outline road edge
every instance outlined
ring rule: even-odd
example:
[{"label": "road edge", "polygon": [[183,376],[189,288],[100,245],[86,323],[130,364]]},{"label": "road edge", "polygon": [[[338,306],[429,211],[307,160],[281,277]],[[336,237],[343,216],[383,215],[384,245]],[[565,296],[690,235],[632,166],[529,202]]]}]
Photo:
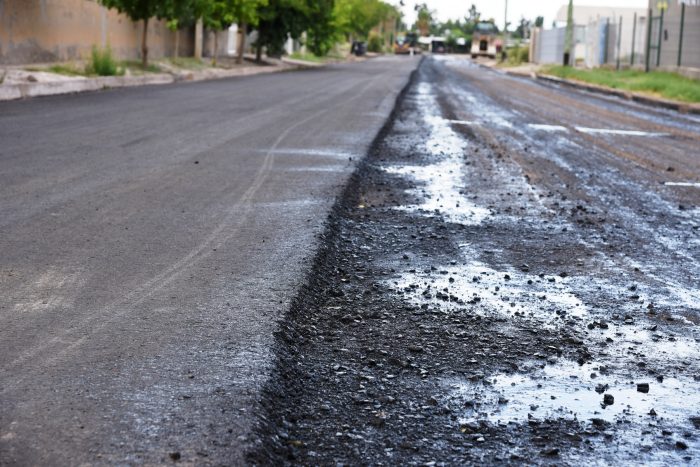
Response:
[{"label": "road edge", "polygon": [[270,430],[271,426],[269,416],[274,410],[274,400],[283,395],[276,382],[293,368],[294,353],[288,350],[294,347],[299,335],[294,326],[294,317],[304,313],[318,298],[318,291],[325,289],[326,276],[323,268],[332,252],[334,239],[339,230],[338,223],[351,200],[356,199],[358,195],[357,190],[362,178],[362,173],[370,164],[368,156],[375,152],[378,146],[389,131],[397,118],[399,108],[409,90],[416,82],[419,70],[426,58],[422,57],[395,98],[394,106],[345,184],[344,188],[337,196],[328,214],[313,261],[289,307],[278,322],[278,328],[274,335],[272,369],[260,392],[259,406],[261,410],[256,413],[251,433],[254,439],[244,456],[248,465],[274,465],[277,458],[265,448],[280,442],[277,433]]},{"label": "road edge", "polygon": [[627,91],[598,85],[565,79],[550,75],[537,73],[526,73],[518,72],[506,69],[502,71],[507,75],[521,77],[528,77],[534,80],[544,81],[599,94],[609,95],[636,102],[653,107],[670,109],[681,113],[700,114],[700,104],[695,104],[654,97],[645,94]]}]

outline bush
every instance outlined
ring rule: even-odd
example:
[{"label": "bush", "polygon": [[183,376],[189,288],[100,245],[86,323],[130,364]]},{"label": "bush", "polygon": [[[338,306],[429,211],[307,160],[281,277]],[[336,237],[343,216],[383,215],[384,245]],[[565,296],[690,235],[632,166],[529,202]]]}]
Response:
[{"label": "bush", "polygon": [[383,43],[382,39],[379,35],[375,34],[371,34],[369,37],[367,48],[368,51],[371,52],[379,53],[383,51]]},{"label": "bush", "polygon": [[508,65],[518,65],[529,62],[529,48],[526,46],[517,46],[507,50],[507,61]]},{"label": "bush", "polygon": [[111,49],[109,46],[101,50],[97,47],[93,45],[91,57],[91,60],[86,68],[86,74],[93,74],[101,76],[114,76],[123,73],[114,59],[112,55]]}]

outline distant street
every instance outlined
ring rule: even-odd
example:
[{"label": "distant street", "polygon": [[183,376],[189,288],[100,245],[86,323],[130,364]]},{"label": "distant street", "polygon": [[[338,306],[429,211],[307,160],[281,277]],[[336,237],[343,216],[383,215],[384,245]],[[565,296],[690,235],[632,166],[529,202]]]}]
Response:
[{"label": "distant street", "polygon": [[160,463],[180,459],[192,463],[239,464],[248,445],[259,390],[269,372],[273,331],[309,270],[328,211],[348,177],[389,114],[418,59],[391,57],[315,70],[209,82],[102,92],[0,104],[0,464],[49,465]]}]

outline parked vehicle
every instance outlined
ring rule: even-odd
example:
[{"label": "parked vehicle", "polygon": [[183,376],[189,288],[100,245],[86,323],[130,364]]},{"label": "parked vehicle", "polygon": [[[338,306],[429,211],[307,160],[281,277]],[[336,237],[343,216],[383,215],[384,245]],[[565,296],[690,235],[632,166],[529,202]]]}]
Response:
[{"label": "parked vehicle", "polygon": [[421,53],[421,49],[418,45],[418,36],[416,33],[412,33],[408,32],[405,36],[398,36],[394,44],[394,54],[402,54]]},{"label": "parked vehicle", "polygon": [[474,59],[480,56],[485,56],[493,59],[501,52],[502,46],[502,41],[498,36],[498,30],[494,24],[490,22],[478,22],[472,35],[471,52],[471,57]]}]

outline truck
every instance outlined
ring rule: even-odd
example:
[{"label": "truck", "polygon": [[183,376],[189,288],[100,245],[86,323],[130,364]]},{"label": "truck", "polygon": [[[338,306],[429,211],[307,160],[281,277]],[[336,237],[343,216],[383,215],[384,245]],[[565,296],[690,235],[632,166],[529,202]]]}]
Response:
[{"label": "truck", "polygon": [[476,24],[472,37],[471,48],[470,50],[472,59],[482,56],[485,56],[493,59],[501,52],[502,46],[502,42],[498,35],[498,30],[494,23],[490,22],[480,22]]}]

